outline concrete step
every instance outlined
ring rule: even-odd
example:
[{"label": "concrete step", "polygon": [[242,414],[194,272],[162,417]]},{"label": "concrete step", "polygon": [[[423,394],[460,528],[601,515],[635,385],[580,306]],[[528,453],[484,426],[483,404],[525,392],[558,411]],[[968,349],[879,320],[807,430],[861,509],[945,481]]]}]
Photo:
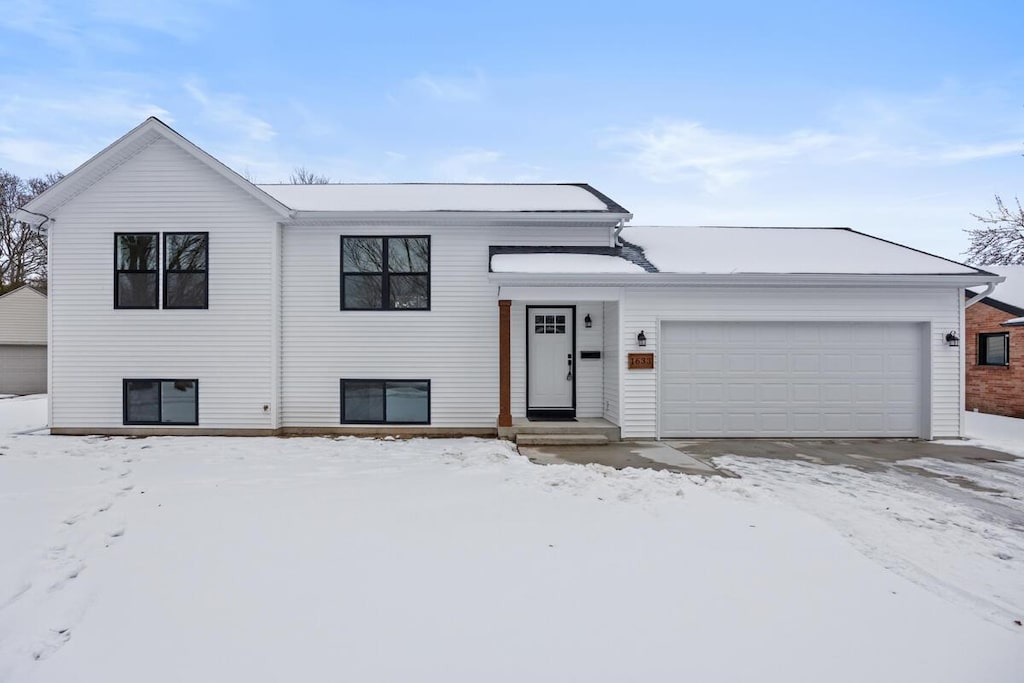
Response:
[{"label": "concrete step", "polygon": [[516,424],[511,428],[505,428],[513,435],[589,435],[597,434],[605,436],[609,441],[620,441],[620,427],[607,423],[563,422],[526,422]]},{"label": "concrete step", "polygon": [[603,434],[586,434],[574,433],[568,434],[564,433],[556,434],[521,434],[516,435],[516,444],[522,446],[565,446],[574,445],[585,446],[594,446],[605,445],[609,443],[608,437]]}]

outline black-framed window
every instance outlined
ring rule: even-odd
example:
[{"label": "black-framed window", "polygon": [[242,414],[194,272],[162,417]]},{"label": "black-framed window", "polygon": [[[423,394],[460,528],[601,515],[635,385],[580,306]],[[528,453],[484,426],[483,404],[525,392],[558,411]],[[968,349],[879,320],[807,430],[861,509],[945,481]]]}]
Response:
[{"label": "black-framed window", "polygon": [[430,236],[375,237],[341,236],[341,310],[430,310]]},{"label": "black-framed window", "polygon": [[431,389],[430,380],[388,380],[342,379],[340,383],[341,387],[341,424],[430,424],[430,399]]},{"label": "black-framed window", "polygon": [[1009,365],[1009,334],[1005,332],[1000,333],[982,333],[978,335],[978,365],[988,365],[1005,366]]},{"label": "black-framed window", "polygon": [[159,305],[158,261],[159,251],[159,233],[114,233],[114,258],[115,262],[114,285],[114,307],[125,309],[156,309]]},{"label": "black-framed window", "polygon": [[198,425],[198,379],[123,379],[123,424],[128,425]]},{"label": "black-framed window", "polygon": [[205,232],[168,232],[163,234],[164,240],[164,283],[163,304],[165,309],[208,309],[208,255],[209,235]]}]

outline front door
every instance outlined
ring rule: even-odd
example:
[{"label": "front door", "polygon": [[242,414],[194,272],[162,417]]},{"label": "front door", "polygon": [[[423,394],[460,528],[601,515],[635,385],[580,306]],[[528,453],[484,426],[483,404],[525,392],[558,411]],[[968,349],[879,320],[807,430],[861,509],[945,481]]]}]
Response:
[{"label": "front door", "polygon": [[574,417],[575,404],[575,370],[574,337],[575,309],[571,307],[527,307],[527,411],[529,417]]}]

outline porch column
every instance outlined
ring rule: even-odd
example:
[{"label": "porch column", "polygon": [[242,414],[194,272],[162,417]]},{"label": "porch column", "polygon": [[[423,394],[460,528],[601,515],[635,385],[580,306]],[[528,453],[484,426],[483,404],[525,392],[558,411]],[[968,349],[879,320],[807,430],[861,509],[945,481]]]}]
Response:
[{"label": "porch column", "polygon": [[512,427],[511,404],[511,349],[510,345],[511,331],[511,300],[498,300],[499,310],[499,404],[498,427]]}]

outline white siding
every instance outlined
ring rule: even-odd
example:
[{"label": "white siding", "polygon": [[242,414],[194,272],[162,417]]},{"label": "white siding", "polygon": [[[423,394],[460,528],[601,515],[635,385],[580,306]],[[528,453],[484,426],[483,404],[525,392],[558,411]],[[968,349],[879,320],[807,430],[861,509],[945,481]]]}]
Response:
[{"label": "white siding", "polygon": [[604,302],[603,330],[604,344],[603,356],[604,372],[604,410],[603,417],[614,424],[619,424],[619,400],[620,390],[619,379],[624,361],[619,352],[620,344],[619,304],[616,302]]},{"label": "white siding", "polygon": [[[960,435],[960,354],[958,349],[948,347],[943,340],[947,331],[960,329],[960,290],[951,288],[935,289],[899,288],[701,288],[631,288],[626,290],[622,307],[622,348],[619,354],[620,368],[626,368],[626,353],[637,350],[636,335],[642,328],[647,338],[646,351],[655,353],[657,363],[659,322],[671,320],[716,321],[896,321],[925,323],[931,327],[925,352],[931,360],[924,373],[925,382],[931,379],[930,401],[931,437],[955,437]],[[655,438],[657,434],[657,371],[624,370],[621,424],[623,438]]]},{"label": "white siding", "polygon": [[[577,305],[576,365],[577,417],[603,417],[603,377],[604,373],[603,354],[603,321],[604,315],[602,302],[582,302]],[[583,351],[602,351],[602,359],[585,359],[581,357]],[[592,319],[592,327],[586,330],[584,319],[588,313]]]},{"label": "white siding", "polygon": [[47,300],[44,295],[28,287],[22,287],[0,297],[0,344],[46,345],[47,341]]},{"label": "white siding", "polygon": [[[429,226],[337,225],[297,225],[284,227],[283,251],[282,352],[282,422],[285,427],[338,427],[340,422],[340,378],[431,379],[431,426],[445,428],[494,428],[498,409],[498,288],[488,281],[489,245],[608,245],[609,227],[498,226],[448,225]],[[431,235],[431,311],[340,311],[340,235]],[[523,307],[520,303],[512,307],[512,414],[524,415]]]},{"label": "white siding", "polygon": [[[199,379],[200,428],[268,429],[273,427],[271,281],[275,217],[271,211],[224,178],[170,142],[159,139],[110,173],[58,211],[51,237],[49,292],[53,309],[51,392],[52,426],[60,428],[116,428],[122,426],[122,378]],[[209,310],[114,310],[113,303],[114,232],[163,232],[168,231],[209,231]]]}]

